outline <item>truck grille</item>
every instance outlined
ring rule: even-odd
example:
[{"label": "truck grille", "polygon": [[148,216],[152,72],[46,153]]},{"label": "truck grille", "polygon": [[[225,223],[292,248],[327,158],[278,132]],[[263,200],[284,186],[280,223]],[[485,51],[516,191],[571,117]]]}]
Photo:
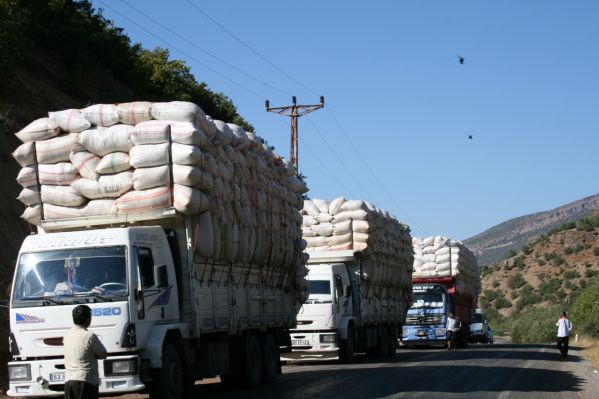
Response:
[{"label": "truck grille", "polygon": [[432,314],[430,315],[407,315],[406,321],[406,325],[438,324],[442,323],[442,315]]}]

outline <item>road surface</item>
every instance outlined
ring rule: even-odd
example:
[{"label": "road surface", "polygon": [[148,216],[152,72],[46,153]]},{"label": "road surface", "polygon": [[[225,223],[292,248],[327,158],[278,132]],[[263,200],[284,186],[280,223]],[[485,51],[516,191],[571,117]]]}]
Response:
[{"label": "road surface", "polygon": [[[279,399],[356,398],[487,398],[512,399],[517,398],[534,399],[557,398],[599,398],[599,372],[583,359],[578,348],[572,348],[568,360],[561,360],[554,345],[518,345],[497,343],[492,345],[472,345],[467,349],[448,351],[441,349],[399,349],[394,358],[372,359],[358,355],[354,364],[342,365],[330,361],[285,365],[282,374],[273,385],[262,386],[254,390],[241,390],[227,389],[220,384],[219,379],[205,380],[195,386],[193,397],[208,399],[220,399],[237,398],[252,399],[275,398]],[[122,396],[121,399],[144,399],[147,395],[138,394]]]}]

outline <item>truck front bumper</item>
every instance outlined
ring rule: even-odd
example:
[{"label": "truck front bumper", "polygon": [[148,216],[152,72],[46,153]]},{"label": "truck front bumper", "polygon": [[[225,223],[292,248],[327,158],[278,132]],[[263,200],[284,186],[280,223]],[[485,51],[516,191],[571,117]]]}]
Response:
[{"label": "truck front bumper", "polygon": [[335,331],[305,331],[298,330],[291,331],[292,351],[281,356],[282,360],[306,360],[329,359],[337,358],[339,349],[337,342],[339,337]]},{"label": "truck front bumper", "polygon": [[[30,369],[30,378],[9,381],[9,389],[6,394],[13,397],[34,397],[38,396],[47,397],[62,397],[64,394],[64,374],[65,370],[64,363],[64,359],[44,359],[46,360],[24,361],[12,361],[8,363],[8,367],[19,365],[29,365]],[[104,376],[104,361],[138,359],[137,355],[130,356],[112,356],[105,360],[99,360],[98,364],[100,380],[99,392],[106,395],[127,393],[139,391],[145,388],[139,377],[139,370],[136,375],[110,376]]]},{"label": "truck front bumper", "polygon": [[403,344],[408,346],[413,345],[444,345],[447,339],[447,335],[445,327],[441,325],[419,325],[417,326],[411,325],[409,326],[404,326],[402,332],[402,337],[401,341]]}]

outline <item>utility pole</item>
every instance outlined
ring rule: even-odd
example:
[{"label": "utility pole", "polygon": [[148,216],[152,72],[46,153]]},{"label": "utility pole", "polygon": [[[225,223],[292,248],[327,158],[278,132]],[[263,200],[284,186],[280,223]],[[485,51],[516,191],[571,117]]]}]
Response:
[{"label": "utility pole", "polygon": [[295,175],[298,176],[298,118],[302,116],[322,108],[324,107],[324,96],[320,96],[320,103],[313,105],[296,105],[296,96],[292,96],[292,105],[272,108],[270,106],[269,100],[265,100],[266,110],[268,112],[278,113],[277,114],[291,117],[291,135],[290,156],[290,160],[293,164],[295,168]]}]

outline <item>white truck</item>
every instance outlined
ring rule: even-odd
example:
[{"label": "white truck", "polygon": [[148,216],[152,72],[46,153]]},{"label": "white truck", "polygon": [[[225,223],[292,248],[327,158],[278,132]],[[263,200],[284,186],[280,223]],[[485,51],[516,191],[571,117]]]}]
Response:
[{"label": "white truck", "polygon": [[388,291],[383,288],[365,285],[365,267],[370,260],[361,253],[357,253],[352,250],[312,251],[307,265],[308,269],[309,298],[299,311],[297,318],[297,328],[291,331],[292,352],[283,355],[283,359],[316,359],[339,358],[340,362],[351,363],[356,352],[365,352],[372,355],[387,356],[394,356],[402,325],[405,321],[407,309],[411,300],[409,289],[405,291]]},{"label": "white truck", "polygon": [[[193,250],[194,227],[191,217],[180,214],[173,208],[163,208],[134,214],[42,221],[40,233],[27,236],[21,247],[14,276],[10,306],[10,348],[13,358],[9,363],[9,396],[63,396],[65,371],[62,338],[66,330],[72,326],[71,312],[77,304],[88,304],[92,309],[92,323],[89,329],[100,337],[108,352],[108,359],[99,362],[100,393],[104,395],[139,391],[148,387],[153,397],[182,398],[196,379],[219,376],[226,383],[240,383],[249,387],[272,381],[280,371],[279,352],[291,346],[289,330],[295,326],[299,304],[283,273],[259,264],[222,263],[200,257]],[[395,324],[388,331],[395,333]]]}]

